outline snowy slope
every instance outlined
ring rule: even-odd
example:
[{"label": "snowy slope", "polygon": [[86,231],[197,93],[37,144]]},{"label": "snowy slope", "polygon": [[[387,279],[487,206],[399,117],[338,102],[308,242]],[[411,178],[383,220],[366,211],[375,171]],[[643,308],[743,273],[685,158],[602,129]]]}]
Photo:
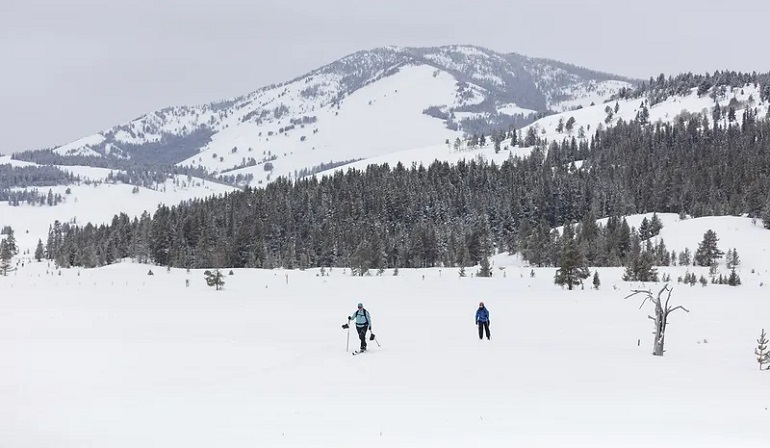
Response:
[{"label": "snowy slope", "polygon": [[[134,185],[105,183],[108,175],[119,171],[100,168],[81,166],[64,166],[59,168],[81,177],[81,182],[77,184],[48,187],[35,187],[39,191],[46,194],[50,188],[53,194],[59,194],[64,198],[64,202],[52,207],[23,204],[17,207],[10,206],[8,202],[0,201],[0,227],[10,226],[14,229],[19,246],[22,251],[28,250],[33,253],[39,237],[45,244],[49,226],[57,220],[63,223],[72,221],[82,226],[89,222],[96,226],[109,223],[116,214],[125,213],[131,218],[140,216],[143,212],[154,213],[160,204],[175,205],[186,200],[217,195],[237,190],[236,188],[193,177],[189,179],[185,176],[175,176],[152,188],[138,187],[138,192],[134,193]],[[22,166],[35,165],[26,162],[12,161],[8,156],[0,158],[0,164],[11,162],[15,165]]]},{"label": "snowy slope", "polygon": [[[577,110],[572,110],[545,117],[524,128],[521,132],[526,132],[530,127],[535,128],[537,136],[550,140],[560,140],[571,137],[578,137],[581,126],[585,132],[585,138],[590,138],[597,128],[611,126],[617,123],[621,119],[626,122],[635,120],[645,99],[641,98],[617,100],[618,112],[614,112],[616,102],[605,103],[598,101],[593,106],[589,105]],[[709,95],[697,96],[697,89],[693,89],[687,96],[673,96],[662,102],[648,107],[650,122],[672,122],[684,113],[706,113],[711,123],[711,114],[714,108],[714,101]],[[759,116],[764,117],[767,111],[768,105],[759,103],[760,93],[759,88],[749,84],[742,88],[736,89],[729,89],[726,96],[718,100],[721,108],[727,110],[731,101],[737,101],[736,114],[739,124],[743,112],[747,107],[758,109]],[[560,134],[557,130],[560,119],[565,124],[570,118],[574,118],[575,122],[572,132],[564,130]],[[606,107],[613,109],[613,118],[609,122],[605,121],[607,116]]]},{"label": "snowy slope", "polygon": [[[509,257],[499,257],[493,278],[459,278],[456,269],[401,270],[398,276],[351,277],[343,269],[334,269],[324,278],[317,270],[295,271],[236,270],[219,293],[205,285],[202,273],[127,263],[91,270],[49,271],[45,263],[28,263],[9,277],[0,277],[0,348],[0,446],[133,448],[137,446],[320,447],[463,447],[479,445],[495,447],[766,447],[770,372],[760,372],[752,353],[761,328],[770,328],[770,302],[767,297],[770,263],[761,254],[769,245],[738,221],[706,218],[666,224],[662,232],[673,246],[675,233],[700,235],[712,227],[724,242],[733,239],[744,260],[762,260],[755,275],[743,272],[744,286],[675,286],[671,303],[691,310],[670,315],[664,358],[653,357],[649,304],[639,310],[640,299],[622,300],[636,284],[621,282],[621,269],[601,268],[602,288],[568,291],[553,285],[554,268],[522,268]],[[360,300],[371,313],[374,332],[381,346],[371,342],[369,352],[356,358],[345,352],[347,332],[339,327]],[[480,299],[490,309],[492,341],[478,341],[473,316]],[[675,278],[686,267],[660,268]],[[646,284],[656,292],[662,284]],[[349,346],[358,344],[353,333]]]},{"label": "snowy slope", "polygon": [[[455,138],[462,134],[446,128],[442,122],[420,112],[434,104],[453,105],[458,101],[454,89],[457,80],[449,74],[424,65],[403,67],[398,73],[362,88],[345,98],[338,107],[328,106],[312,111],[318,121],[310,125],[300,126],[288,132],[278,132],[289,122],[282,120],[261,124],[234,126],[217,133],[199,155],[179,163],[183,165],[201,166],[220,171],[242,162],[243,157],[255,157],[259,162],[274,157],[272,171],[267,171],[263,163],[251,167],[233,171],[228,174],[252,174],[256,177],[252,184],[258,184],[269,176],[293,176],[296,170],[309,169],[324,163],[379,156],[395,150],[419,147]],[[292,110],[302,106],[301,83],[289,85],[281,102]],[[237,153],[232,153],[232,148],[238,148]]]}]

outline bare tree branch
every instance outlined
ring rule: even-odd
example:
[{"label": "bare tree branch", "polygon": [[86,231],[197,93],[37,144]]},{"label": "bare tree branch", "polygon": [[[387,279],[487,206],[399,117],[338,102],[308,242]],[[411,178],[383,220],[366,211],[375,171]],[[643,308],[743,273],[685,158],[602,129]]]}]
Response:
[{"label": "bare tree branch", "polygon": [[684,311],[689,313],[689,310],[685,308],[686,307],[680,305],[670,309],[667,309],[667,314],[676,310],[680,309],[684,310]]},{"label": "bare tree branch", "polygon": [[653,300],[652,298],[651,291],[647,290],[632,290],[632,293],[628,295],[624,298],[624,300],[630,298],[639,294],[646,294],[645,298],[640,305],[639,309],[641,309],[648,300]]}]

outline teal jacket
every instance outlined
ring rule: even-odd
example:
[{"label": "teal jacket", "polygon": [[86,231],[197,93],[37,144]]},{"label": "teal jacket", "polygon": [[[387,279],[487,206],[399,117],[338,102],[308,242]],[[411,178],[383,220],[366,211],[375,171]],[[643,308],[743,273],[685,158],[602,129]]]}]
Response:
[{"label": "teal jacket", "polygon": [[368,326],[370,330],[372,326],[371,319],[369,312],[364,309],[360,310],[357,309],[350,317],[351,320],[355,320],[356,327],[361,327]]}]

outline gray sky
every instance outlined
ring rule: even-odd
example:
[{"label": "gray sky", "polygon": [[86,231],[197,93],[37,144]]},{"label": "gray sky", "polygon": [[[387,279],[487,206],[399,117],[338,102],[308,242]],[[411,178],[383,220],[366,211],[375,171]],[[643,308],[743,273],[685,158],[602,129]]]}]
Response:
[{"label": "gray sky", "polygon": [[246,0],[0,0],[0,153],[58,145],[91,134],[164,106],[203,103],[246,93],[268,84],[288,80],[352,52],[386,45],[427,46],[450,44],[474,44],[500,51],[561,60],[594,69],[643,78],[660,73],[701,72],[722,69],[770,71],[770,60],[763,57],[760,47],[766,39],[762,18],[770,16],[770,1],[746,0],[717,8],[707,0],[648,0],[635,2],[600,0],[476,0]]}]

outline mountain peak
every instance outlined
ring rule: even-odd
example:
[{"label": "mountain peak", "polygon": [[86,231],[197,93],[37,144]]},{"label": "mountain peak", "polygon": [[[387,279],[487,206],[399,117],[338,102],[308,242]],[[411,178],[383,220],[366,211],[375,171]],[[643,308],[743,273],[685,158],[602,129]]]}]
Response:
[{"label": "mountain peak", "polygon": [[264,87],[239,97],[198,106],[176,106],[148,113],[136,119],[56,149],[61,155],[85,155],[127,159],[142,163],[176,163],[204,168],[220,173],[252,173],[257,180],[269,180],[273,174],[298,175],[289,170],[313,171],[314,167],[430,145],[463,135],[524,126],[534,121],[538,114],[564,110],[603,101],[630,84],[623,78],[553,61],[497,52],[475,45],[446,45],[437,47],[411,47],[389,46],[356,52],[287,82]]}]

